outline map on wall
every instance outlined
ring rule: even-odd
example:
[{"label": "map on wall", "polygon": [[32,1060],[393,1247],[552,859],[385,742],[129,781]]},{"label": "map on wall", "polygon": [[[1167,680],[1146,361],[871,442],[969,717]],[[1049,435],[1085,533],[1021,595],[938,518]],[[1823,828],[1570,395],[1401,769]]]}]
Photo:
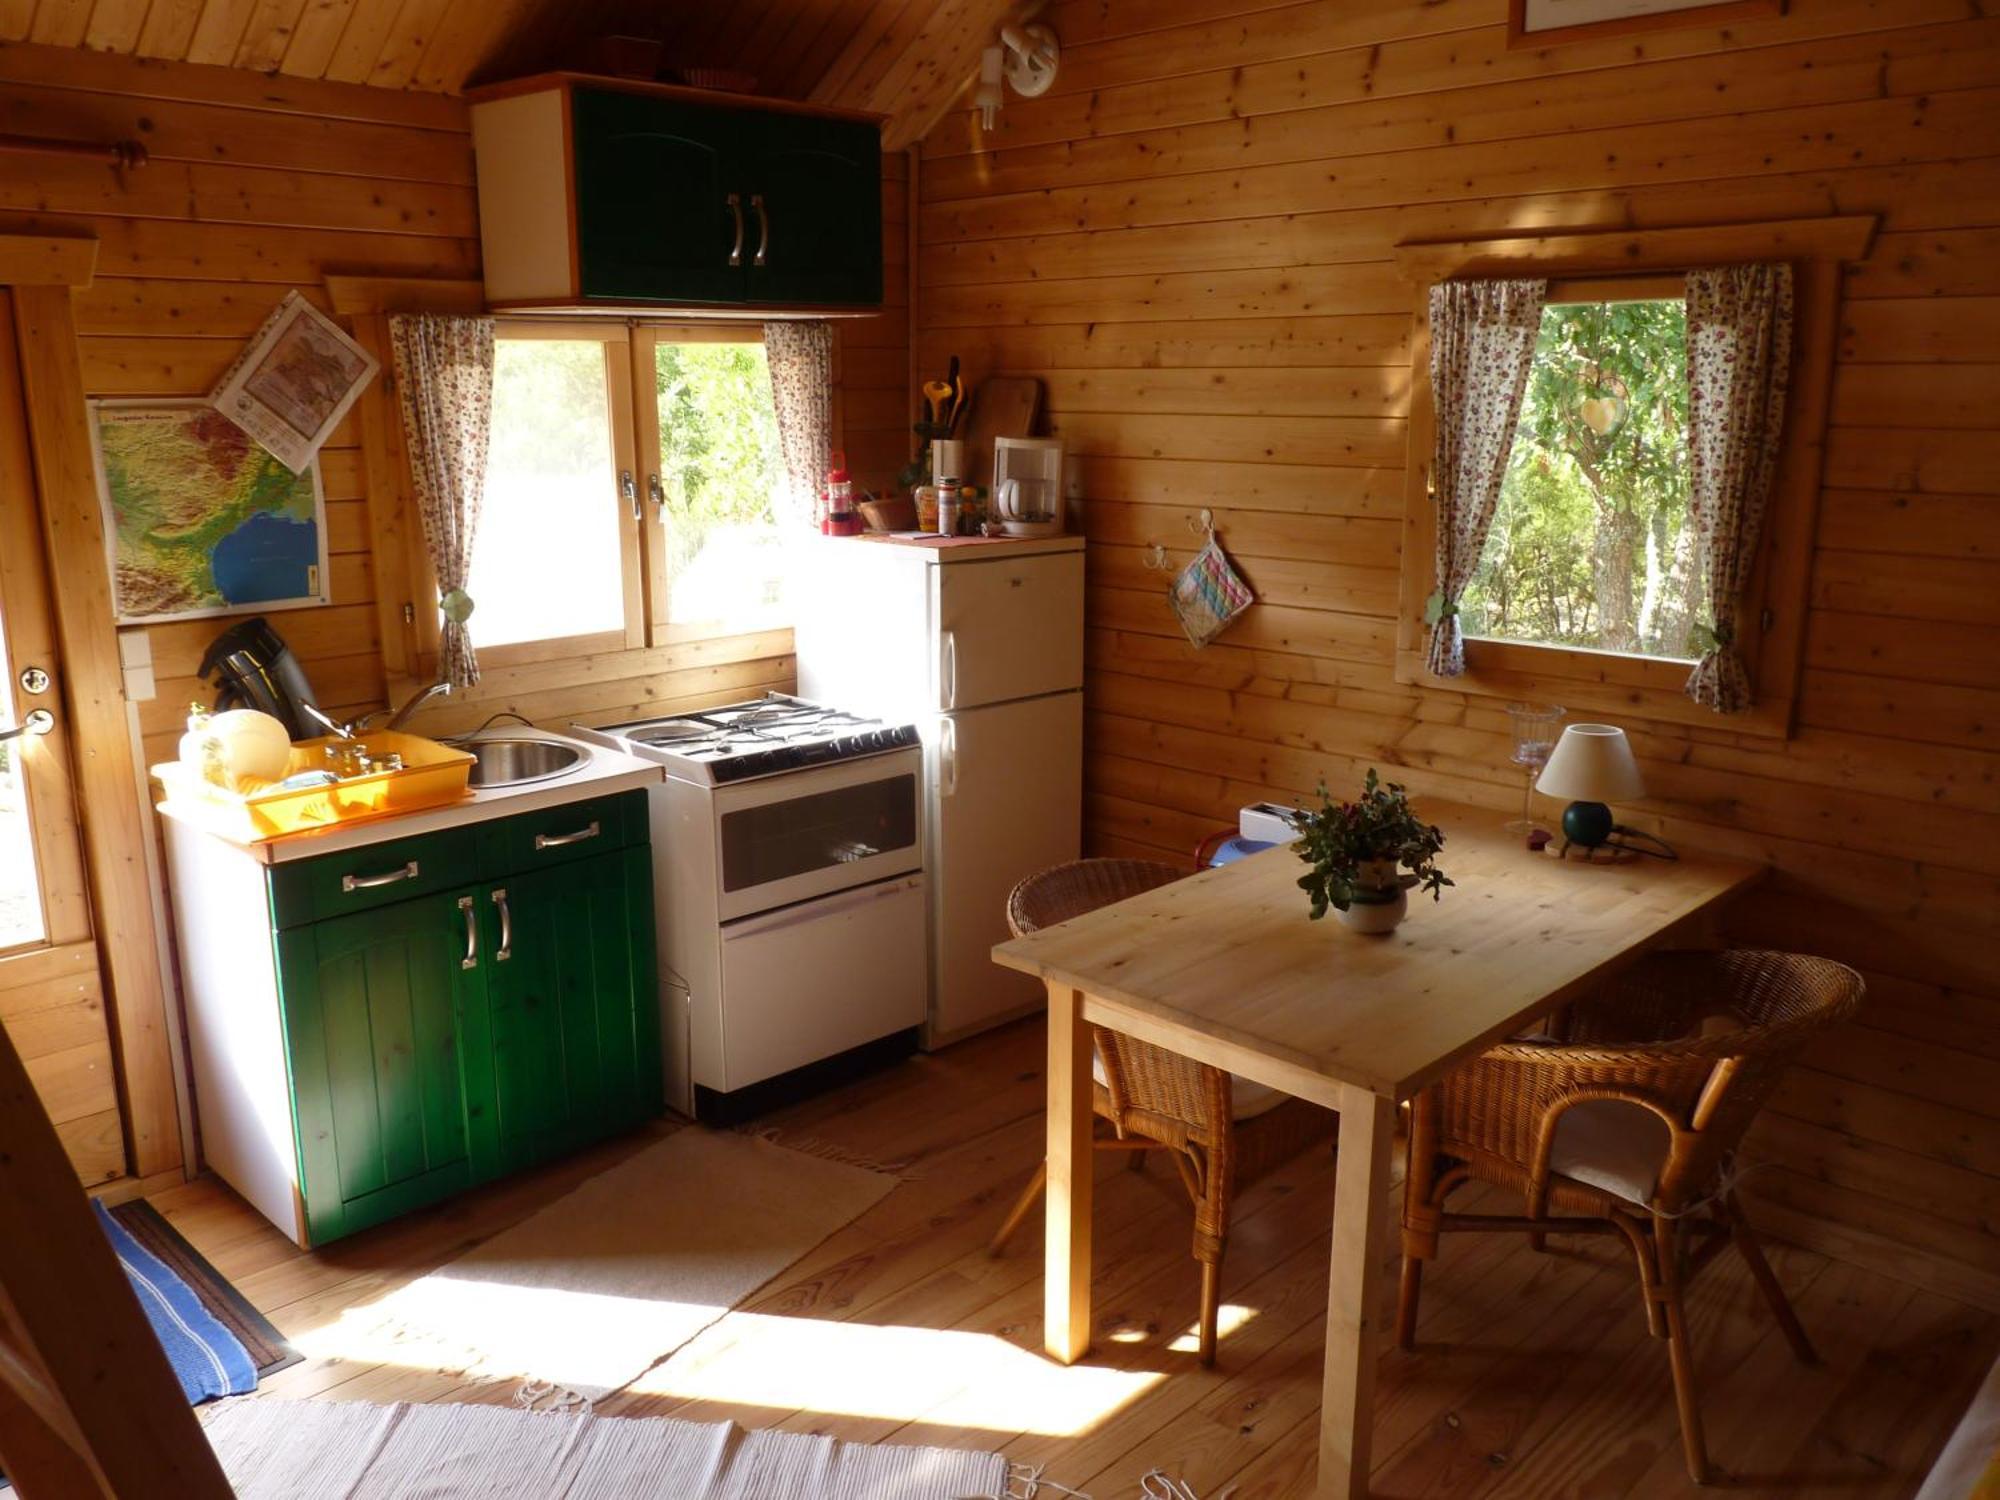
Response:
[{"label": "map on wall", "polygon": [[125,624],[328,603],[325,513],[316,460],[296,475],[214,408],[201,401],[104,401],[91,403],[100,492],[103,501],[117,621]]}]

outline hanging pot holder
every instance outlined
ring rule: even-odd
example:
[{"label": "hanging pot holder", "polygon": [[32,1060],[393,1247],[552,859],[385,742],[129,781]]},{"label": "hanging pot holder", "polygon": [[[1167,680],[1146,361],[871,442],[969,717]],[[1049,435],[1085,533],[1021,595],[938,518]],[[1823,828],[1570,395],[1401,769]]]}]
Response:
[{"label": "hanging pot holder", "polygon": [[1169,593],[1170,603],[1192,645],[1203,647],[1224,631],[1230,623],[1254,602],[1255,596],[1228,559],[1210,528],[1205,546],[1176,579]]}]

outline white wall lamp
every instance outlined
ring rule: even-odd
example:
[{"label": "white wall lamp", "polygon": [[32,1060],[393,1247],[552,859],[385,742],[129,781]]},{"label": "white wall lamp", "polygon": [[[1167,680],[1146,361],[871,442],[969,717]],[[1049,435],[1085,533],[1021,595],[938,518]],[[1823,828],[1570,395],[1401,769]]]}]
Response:
[{"label": "white wall lamp", "polygon": [[1059,67],[1060,43],[1052,30],[1042,23],[1023,26],[1002,26],[999,45],[986,48],[982,54],[980,75],[973,101],[980,114],[982,129],[991,131],[1004,98],[1003,79],[1022,97],[1033,98],[1045,94],[1053,84]]}]

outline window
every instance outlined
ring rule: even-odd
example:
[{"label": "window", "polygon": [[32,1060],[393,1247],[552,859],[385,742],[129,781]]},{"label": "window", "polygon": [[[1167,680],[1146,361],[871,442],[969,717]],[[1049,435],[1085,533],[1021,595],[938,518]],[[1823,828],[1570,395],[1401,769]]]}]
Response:
[{"label": "window", "polygon": [[[1402,245],[1396,256],[1413,294],[1410,432],[1395,663],[1397,681],[1476,697],[1552,699],[1576,712],[1698,726],[1778,739],[1789,734],[1801,679],[1815,500],[1837,334],[1842,263],[1863,258],[1876,228],[1869,215],[1781,222],[1537,234]],[[1687,526],[1684,285],[1689,268],[1777,260],[1792,264],[1796,291],[1796,330],[1782,454],[1756,559],[1740,598],[1735,646],[1755,689],[1751,708],[1724,716],[1688,697],[1693,620],[1709,618]],[[1493,523],[1470,584],[1458,600],[1466,670],[1450,677],[1430,671],[1428,610],[1436,587],[1437,517],[1429,480],[1437,416],[1429,376],[1431,287],[1451,278],[1546,278],[1549,284],[1520,422]]]},{"label": "window", "polygon": [[669,332],[652,339],[652,381],[657,417],[657,468],[663,536],[668,626],[748,631],[782,622],[784,568],[775,505],[780,473],[777,426],[764,350],[759,342],[669,342]]},{"label": "window", "polygon": [[1558,285],[1543,312],[1521,416],[1495,516],[1473,581],[1461,602],[1461,627],[1472,636],[1689,660],[1697,655],[1690,633],[1701,616],[1703,576],[1694,528],[1688,525],[1686,310],[1680,297],[1564,302]]},{"label": "window", "polygon": [[491,447],[468,591],[476,602],[471,631],[482,662],[498,666],[767,629],[784,623],[782,537],[775,514],[780,468],[775,415],[760,331],[753,327],[686,328],[520,321],[501,324],[496,335]]}]

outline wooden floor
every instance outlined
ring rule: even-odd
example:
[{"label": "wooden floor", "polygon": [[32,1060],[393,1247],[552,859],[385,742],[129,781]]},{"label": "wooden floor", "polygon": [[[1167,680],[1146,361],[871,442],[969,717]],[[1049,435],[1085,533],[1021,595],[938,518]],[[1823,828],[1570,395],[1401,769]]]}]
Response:
[{"label": "wooden floor", "polygon": [[[1151,1468],[1182,1478],[1204,1500],[1262,1500],[1310,1493],[1333,1177],[1330,1154],[1316,1151],[1243,1191],[1224,1275],[1225,1329],[1217,1368],[1200,1371],[1186,1336],[1197,1299],[1185,1204],[1163,1167],[1138,1176],[1107,1160],[1098,1196],[1098,1348],[1086,1365],[1062,1371],[1040,1358],[1039,1218],[998,1262],[981,1248],[1041,1151],[1042,1032],[1031,1022],[903,1066],[768,1118],[788,1138],[906,1165],[907,1184],[603,1410],[613,1414],[674,1414],[883,1440],[996,1448],[1099,1500],[1130,1500]],[[1419,1351],[1386,1356],[1377,1411],[1378,1495],[1595,1499],[1696,1493],[1682,1471],[1664,1343],[1648,1340],[1630,1269],[1602,1241],[1537,1255],[1517,1236],[1454,1237],[1427,1282]],[[1773,1259],[1826,1363],[1796,1366],[1733,1255],[1704,1274],[1690,1305],[1712,1450],[1730,1494],[1880,1500],[1909,1495],[2000,1346],[2000,1317],[1782,1245]],[[309,1255],[298,1252],[213,1178],[161,1192],[150,1200],[282,1329],[319,1352],[265,1383],[265,1395],[378,1400],[511,1401],[515,1386],[384,1362],[345,1347],[336,1320],[502,1229],[653,1139],[648,1132]]]}]

